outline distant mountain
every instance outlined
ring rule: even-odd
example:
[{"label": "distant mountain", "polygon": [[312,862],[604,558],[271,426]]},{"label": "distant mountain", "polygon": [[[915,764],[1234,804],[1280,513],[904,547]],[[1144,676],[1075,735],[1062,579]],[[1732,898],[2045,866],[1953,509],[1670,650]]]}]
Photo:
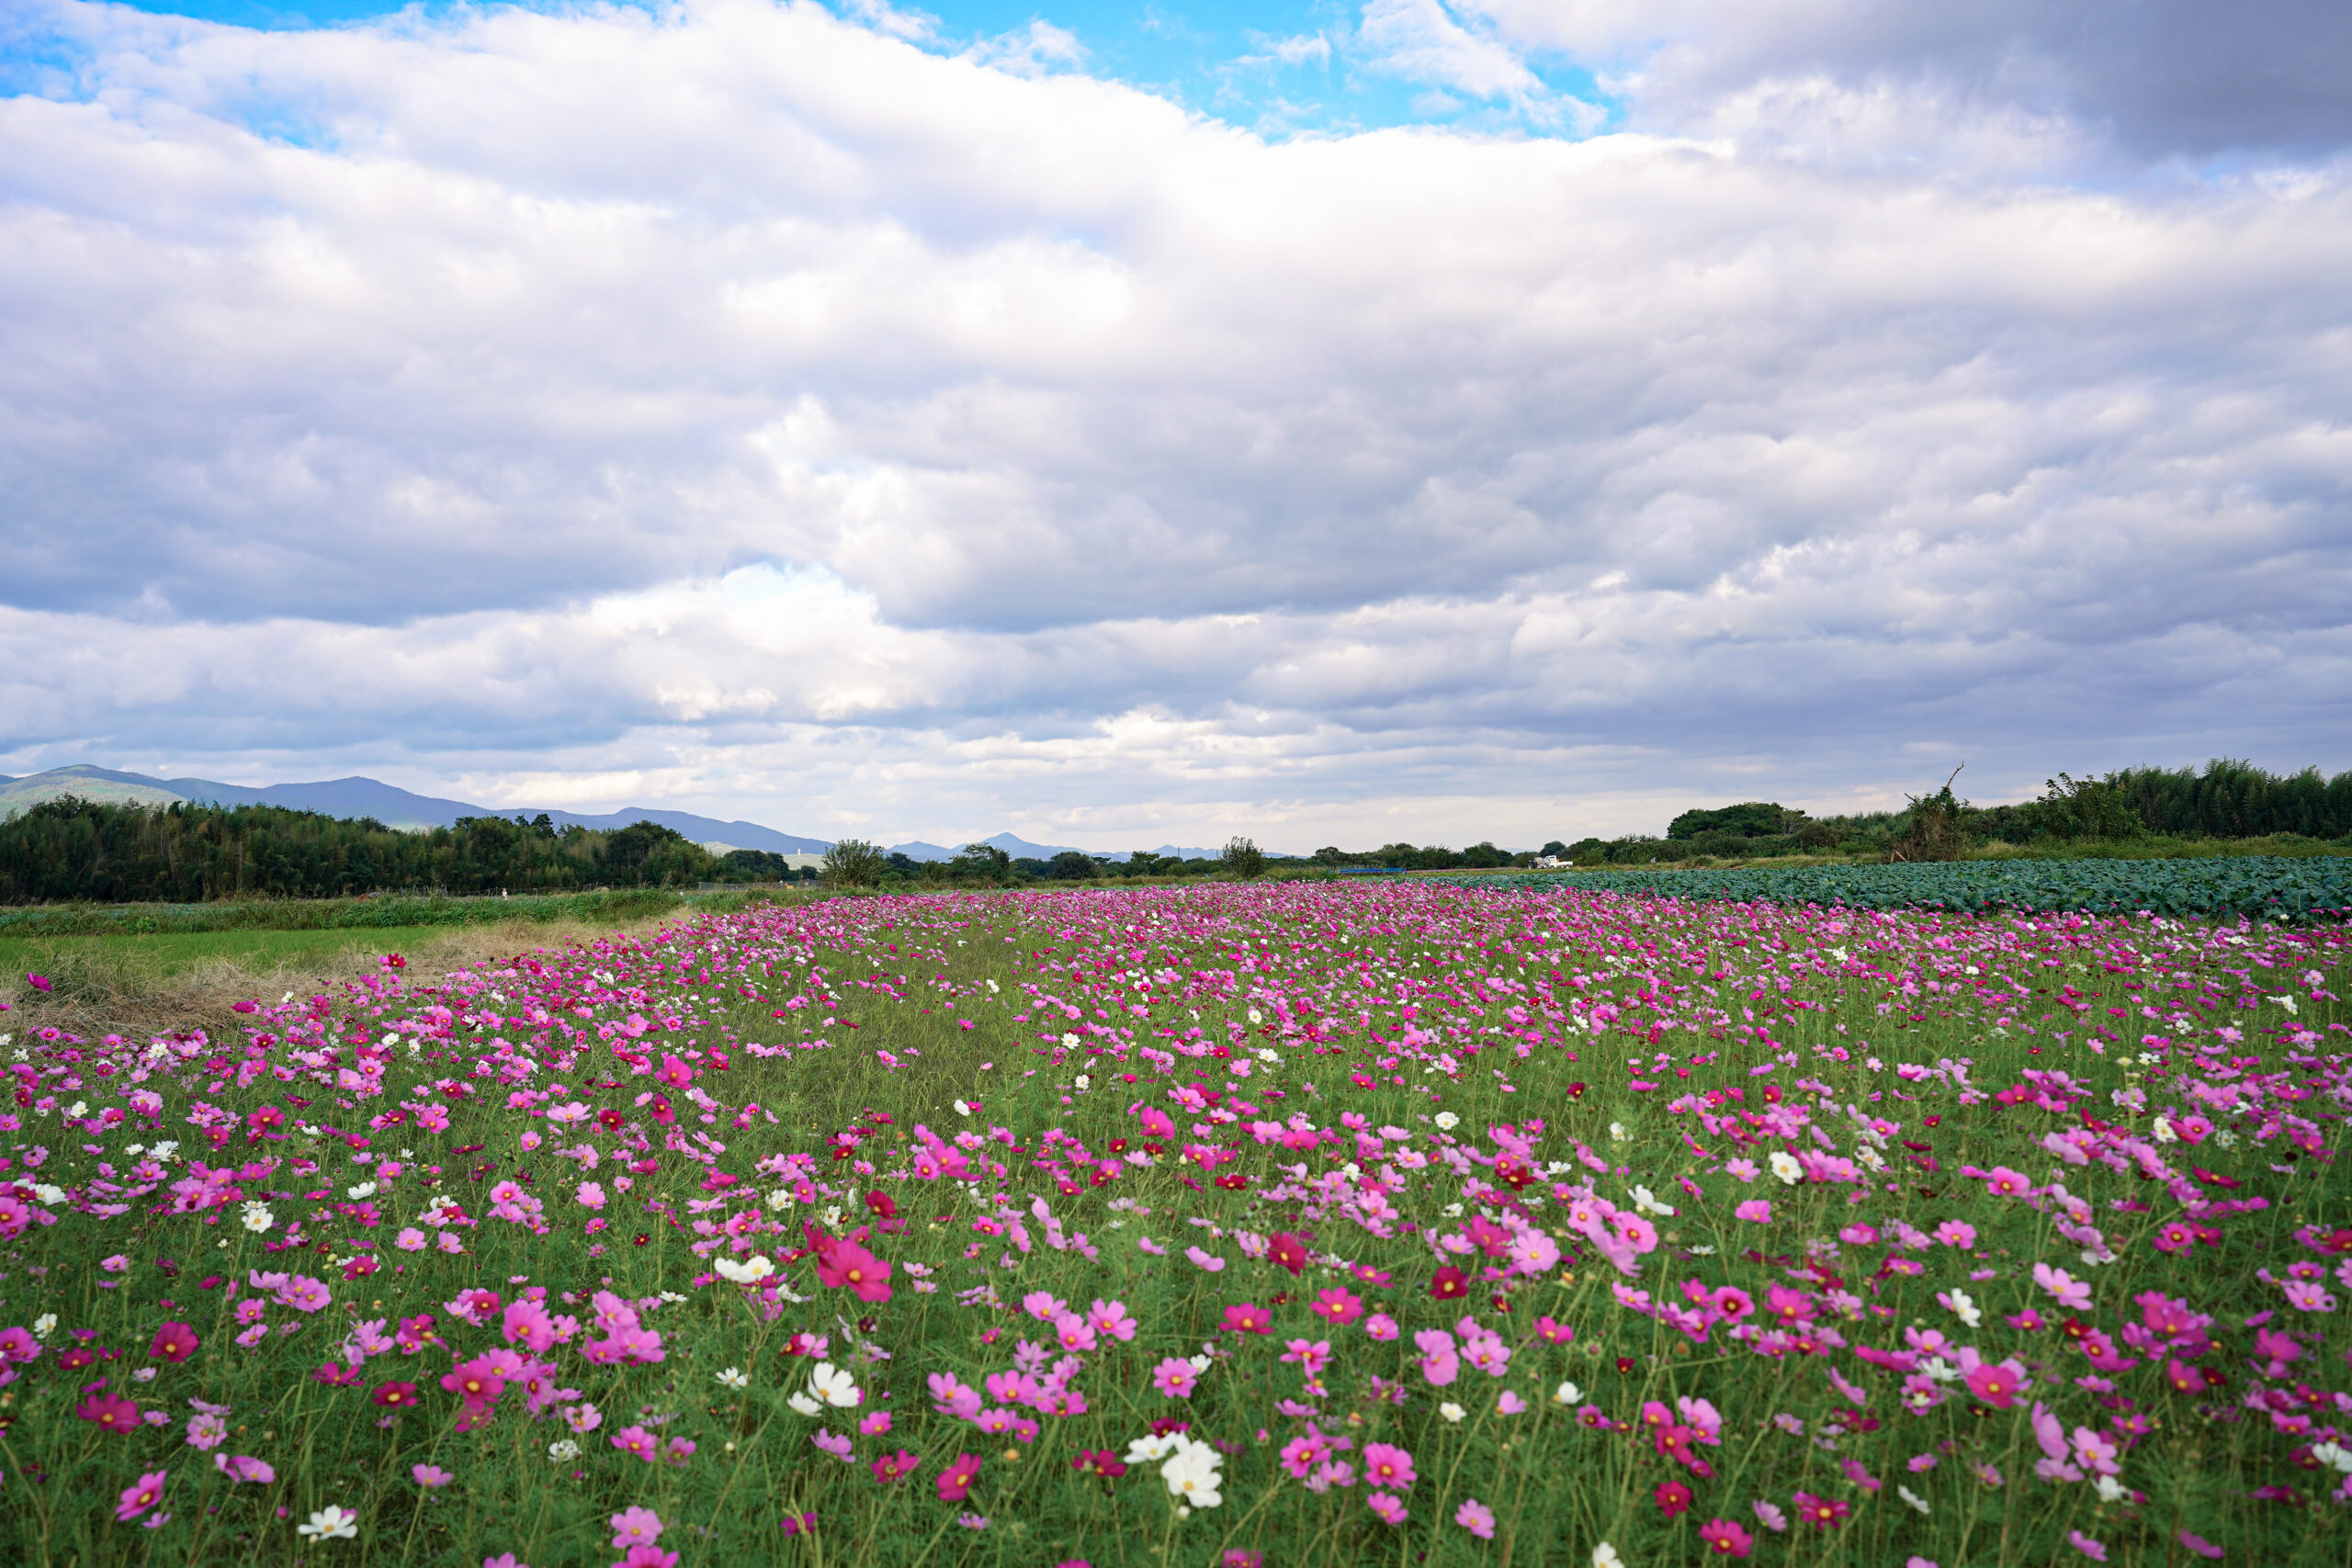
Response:
[{"label": "distant mountain", "polygon": [[[1034,844],[1007,831],[980,841],[1003,850],[1013,859],[1050,860],[1053,856],[1074,847]],[[949,847],[916,840],[889,847],[889,852],[903,853],[916,862],[941,862],[953,859],[962,846]],[[1216,852],[1202,849],[1163,845],[1151,852],[1162,857],[1193,858],[1215,858]],[[1102,858],[1116,863],[1130,860],[1132,852],[1123,851],[1102,854]]]},{"label": "distant mountain", "polygon": [[166,805],[177,800],[229,805],[269,805],[347,818],[368,817],[401,829],[452,826],[460,817],[548,817],[555,825],[614,830],[645,819],[673,829],[698,842],[715,841],[779,853],[822,853],[830,841],[792,835],[745,821],[724,821],[684,812],[632,807],[608,814],[588,815],[536,807],[493,807],[422,795],[365,777],[262,786],[246,786],[193,778],[164,780],[84,765],[59,769],[0,783],[0,820],[48,799],[69,794],[108,803]]},{"label": "distant mountain", "polygon": [[[492,807],[420,795],[364,777],[253,787],[196,778],[162,779],[80,764],[17,778],[0,775],[0,820],[63,794],[111,804],[166,805],[178,801],[273,806],[348,818],[368,817],[394,828],[408,829],[451,826],[461,817],[548,817],[554,824],[610,830],[644,819],[673,829],[695,842],[789,854],[822,854],[831,841],[792,835],[747,821],[723,821],[689,813],[634,807],[598,816],[530,807]],[[1017,859],[1047,860],[1074,847],[1032,843],[1007,831],[983,840]],[[915,840],[889,847],[921,863],[951,860],[961,849]],[[1217,851],[1162,844],[1153,853],[1186,859],[1215,858]],[[1131,853],[1121,850],[1103,858],[1124,863]]]},{"label": "distant mountain", "polygon": [[81,765],[0,782],[0,819],[5,819],[41,803],[68,794],[106,804],[167,805],[182,797],[158,780]]}]

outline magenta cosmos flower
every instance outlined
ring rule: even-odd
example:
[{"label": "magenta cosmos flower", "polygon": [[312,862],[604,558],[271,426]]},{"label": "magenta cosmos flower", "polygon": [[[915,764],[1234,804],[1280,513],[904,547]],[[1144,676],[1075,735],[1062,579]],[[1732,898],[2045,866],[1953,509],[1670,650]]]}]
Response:
[{"label": "magenta cosmos flower", "polygon": [[1721,1518],[1711,1518],[1699,1531],[1701,1540],[1717,1555],[1743,1559],[1750,1555],[1754,1540],[1749,1532],[1736,1522]]}]

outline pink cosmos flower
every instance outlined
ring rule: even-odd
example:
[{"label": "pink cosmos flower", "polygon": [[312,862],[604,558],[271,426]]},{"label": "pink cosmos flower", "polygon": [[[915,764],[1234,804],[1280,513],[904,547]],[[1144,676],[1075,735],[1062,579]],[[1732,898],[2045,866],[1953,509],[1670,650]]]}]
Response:
[{"label": "pink cosmos flower", "polygon": [[1363,1328],[1368,1337],[1382,1343],[1392,1342],[1399,1337],[1400,1330],[1393,1319],[1385,1312],[1374,1311],[1363,1320]]},{"label": "pink cosmos flower", "polygon": [[1825,1531],[1835,1528],[1844,1520],[1851,1511],[1849,1506],[1841,1500],[1823,1497],[1801,1491],[1794,1495],[1795,1506],[1800,1518]]},{"label": "pink cosmos flower", "polygon": [[1935,1239],[1946,1246],[1963,1249],[1974,1247],[1977,1234],[1975,1228],[1965,1221],[1947,1220],[1939,1225],[1934,1234]]},{"label": "pink cosmos flower", "polygon": [[632,1424],[613,1433],[609,1440],[613,1447],[650,1463],[657,1461],[659,1449],[659,1439],[640,1426]]},{"label": "pink cosmos flower", "polygon": [[630,1547],[624,1558],[613,1564],[611,1568],[676,1568],[680,1561],[678,1553],[664,1551],[657,1544],[640,1543]]},{"label": "pink cosmos flower", "polygon": [[2185,1529],[2177,1531],[2177,1539],[2183,1547],[2199,1556],[2209,1559],[2221,1559],[2224,1554],[2223,1549],[2206,1540]]},{"label": "pink cosmos flower", "polygon": [[1196,1245],[1186,1247],[1185,1257],[1196,1266],[1208,1272],[1219,1272],[1225,1268],[1226,1262],[1222,1258],[1209,1253]]},{"label": "pink cosmos flower", "polygon": [[1474,1498],[1467,1498],[1458,1508],[1454,1517],[1455,1522],[1479,1539],[1491,1540],[1494,1536],[1496,1517],[1491,1508]]},{"label": "pink cosmos flower", "polygon": [[126,1522],[142,1513],[160,1500],[168,1477],[168,1472],[160,1471],[142,1474],[136,1483],[120,1493],[117,1511],[117,1520]]},{"label": "pink cosmos flower", "polygon": [[652,1543],[662,1532],[664,1526],[655,1512],[645,1507],[633,1506],[610,1517],[609,1522],[614,1531],[612,1545],[617,1551],[639,1543]]},{"label": "pink cosmos flower", "polygon": [[250,1456],[214,1454],[215,1468],[233,1482],[265,1484],[273,1483],[276,1478],[274,1469],[268,1463]]},{"label": "pink cosmos flower", "polygon": [[2076,1550],[2096,1562],[2107,1562],[2107,1550],[2102,1542],[2086,1535],[2078,1529],[2069,1530],[2067,1540]]},{"label": "pink cosmos flower", "polygon": [[898,1453],[886,1455],[874,1461],[871,1468],[877,1483],[892,1484],[915,1472],[919,1462],[916,1455],[902,1449]]},{"label": "pink cosmos flower", "polygon": [[1415,1332],[1414,1343],[1421,1352],[1420,1364],[1425,1377],[1432,1385],[1441,1387],[1452,1384],[1459,1374],[1459,1362],[1452,1335],[1442,1330],[1427,1329]]},{"label": "pink cosmos flower", "polygon": [[1996,1408],[2006,1409],[2013,1406],[2017,1391],[2022,1384],[2022,1373],[2008,1363],[1980,1362],[1965,1373],[1966,1385],[1978,1398]]},{"label": "pink cosmos flower", "polygon": [[1095,1299],[1088,1314],[1089,1322],[1097,1334],[1113,1337],[1124,1342],[1132,1340],[1137,1329],[1136,1320],[1129,1314],[1124,1303]]},{"label": "pink cosmos flower", "polygon": [[1401,1447],[1383,1442],[1367,1443],[1363,1450],[1364,1478],[1369,1485],[1409,1491],[1417,1480],[1412,1456]]},{"label": "pink cosmos flower", "polygon": [[854,1242],[836,1239],[818,1251],[819,1278],[829,1288],[850,1288],[864,1303],[888,1302],[893,1291],[888,1280],[891,1267]]},{"label": "pink cosmos flower", "polygon": [[1310,1341],[1301,1338],[1288,1340],[1284,1351],[1279,1359],[1283,1363],[1298,1363],[1305,1375],[1311,1378],[1318,1374],[1329,1361],[1331,1350],[1330,1343],[1325,1340]]},{"label": "pink cosmos flower", "polygon": [[942,1502],[962,1501],[976,1480],[983,1463],[979,1457],[968,1454],[959,1454],[955,1462],[943,1470],[936,1482],[938,1498]]},{"label": "pink cosmos flower", "polygon": [[454,1474],[429,1463],[416,1463],[412,1468],[412,1475],[416,1483],[426,1488],[436,1488],[447,1485],[455,1479]]},{"label": "pink cosmos flower", "polygon": [[1410,1516],[1401,1498],[1385,1492],[1373,1492],[1367,1499],[1370,1509],[1384,1522],[1392,1526],[1401,1526]]},{"label": "pink cosmos flower", "polygon": [[1223,1329],[1233,1332],[1249,1332],[1265,1335],[1272,1333],[1272,1321],[1271,1313],[1251,1303],[1245,1303],[1226,1307],[1222,1321]]},{"label": "pink cosmos flower", "polygon": [[1344,1287],[1327,1289],[1318,1292],[1309,1310],[1338,1326],[1344,1326],[1352,1323],[1363,1314],[1362,1299]]},{"label": "pink cosmos flower", "polygon": [[1699,1531],[1700,1538],[1714,1554],[1739,1559],[1747,1558],[1752,1551],[1753,1539],[1749,1532],[1735,1522],[1717,1517],[1710,1519]]},{"label": "pink cosmos flower", "polygon": [[1198,1374],[1188,1359],[1181,1358],[1166,1358],[1155,1367],[1152,1375],[1153,1386],[1165,1396],[1177,1399],[1189,1398],[1194,1388]]},{"label": "pink cosmos flower", "polygon": [[1751,1199],[1737,1204],[1734,1210],[1735,1217],[1742,1221],[1758,1224],[1770,1224],[1771,1220],[1771,1204],[1770,1201],[1759,1199]]}]

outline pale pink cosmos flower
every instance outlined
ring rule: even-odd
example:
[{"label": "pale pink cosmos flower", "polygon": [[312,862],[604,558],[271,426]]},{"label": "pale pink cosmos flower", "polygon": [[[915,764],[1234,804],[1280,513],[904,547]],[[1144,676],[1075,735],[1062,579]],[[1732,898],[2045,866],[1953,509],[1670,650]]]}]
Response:
[{"label": "pale pink cosmos flower", "polygon": [[664,1527],[655,1511],[634,1506],[610,1517],[609,1522],[614,1531],[612,1545],[616,1550],[623,1550],[639,1543],[651,1543],[662,1533]]},{"label": "pale pink cosmos flower", "polygon": [[418,1463],[412,1466],[412,1477],[421,1487],[436,1488],[447,1485],[455,1479],[454,1474],[429,1463]]},{"label": "pale pink cosmos flower", "polygon": [[1490,1507],[1474,1498],[1466,1498],[1458,1508],[1454,1517],[1456,1523],[1480,1540],[1492,1540],[1495,1530],[1495,1515]]}]

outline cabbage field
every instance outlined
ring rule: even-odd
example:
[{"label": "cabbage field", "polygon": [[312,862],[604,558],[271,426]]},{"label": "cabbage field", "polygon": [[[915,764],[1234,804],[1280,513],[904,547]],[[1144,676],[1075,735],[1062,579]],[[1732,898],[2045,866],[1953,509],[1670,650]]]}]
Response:
[{"label": "cabbage field", "polygon": [[1680,898],[1831,907],[1860,910],[2018,911],[2293,919],[2340,918],[2352,909],[2352,857],[2248,856],[2188,860],[2014,860],[1718,870],[1608,870],[1538,873],[1513,878],[1515,885],[1668,896]]}]

